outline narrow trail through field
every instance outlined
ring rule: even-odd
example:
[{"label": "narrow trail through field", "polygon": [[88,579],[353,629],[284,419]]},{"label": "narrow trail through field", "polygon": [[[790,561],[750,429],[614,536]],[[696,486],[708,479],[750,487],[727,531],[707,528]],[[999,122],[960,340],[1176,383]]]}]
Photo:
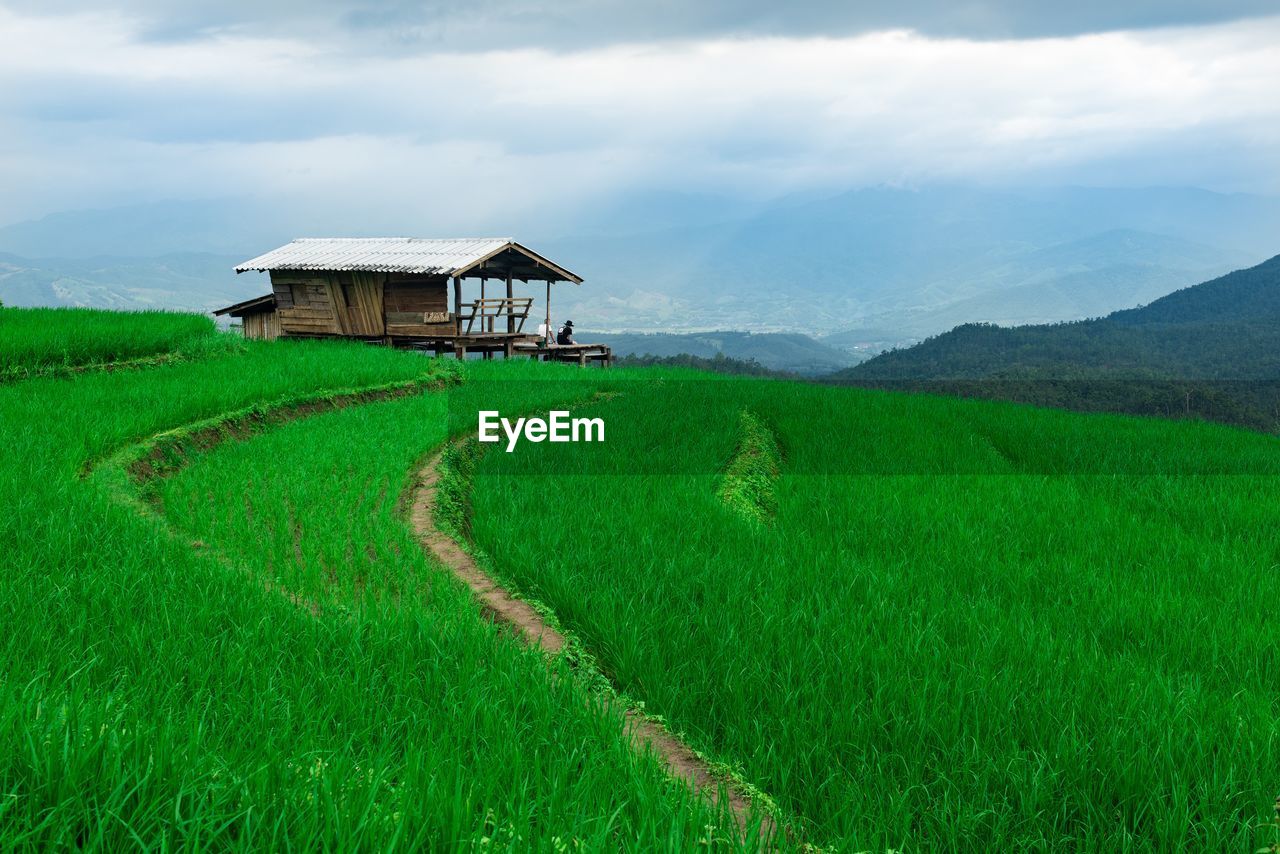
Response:
[{"label": "narrow trail through field", "polygon": [[[167,430],[121,448],[104,459],[86,461],[80,474],[84,479],[101,469],[116,472],[120,479],[112,497],[142,514],[153,516],[170,534],[182,538],[191,548],[209,555],[231,571],[254,575],[212,544],[188,537],[166,519],[155,490],[156,481],[172,476],[189,464],[195,454],[206,454],[227,441],[248,441],[263,430],[317,414],[392,399],[448,386],[449,379],[431,378],[363,389],[316,393],[266,406],[254,406]],[[435,516],[443,448],[436,451],[418,473],[412,488],[408,520],[420,544],[443,566],[467,585],[494,621],[515,629],[524,642],[554,656],[568,647],[567,638],[547,622],[529,603],[514,596],[483,570],[452,536],[436,527]],[[637,754],[652,751],[670,774],[719,808],[727,808],[733,816],[741,839],[748,842],[753,813],[751,798],[728,776],[720,772],[662,725],[629,707],[621,708],[630,742]],[[326,611],[323,605],[272,580],[254,579],[272,592],[315,617]],[[772,847],[777,825],[764,811],[759,811],[759,847]]]},{"label": "narrow trail through field", "polygon": [[[410,521],[423,547],[468,586],[493,620],[516,630],[525,642],[555,656],[566,647],[566,637],[552,626],[528,603],[514,596],[480,567],[452,536],[438,528],[435,521],[441,462],[445,452],[441,450],[432,455],[419,472],[412,498]],[[753,812],[751,800],[732,780],[716,772],[708,762],[659,723],[630,708],[623,709],[631,744],[640,754],[650,750],[665,766],[671,776],[685,783],[718,806],[731,809],[742,836],[748,832]],[[760,836],[767,846],[775,834],[774,823],[766,816],[761,816]]]}]

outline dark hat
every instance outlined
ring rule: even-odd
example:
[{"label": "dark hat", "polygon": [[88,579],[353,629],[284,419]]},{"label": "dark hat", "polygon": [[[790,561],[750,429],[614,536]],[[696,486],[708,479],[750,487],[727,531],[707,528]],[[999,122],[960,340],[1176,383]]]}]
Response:
[{"label": "dark hat", "polygon": [[570,320],[566,320],[564,324],[567,327],[571,327],[575,324]]}]

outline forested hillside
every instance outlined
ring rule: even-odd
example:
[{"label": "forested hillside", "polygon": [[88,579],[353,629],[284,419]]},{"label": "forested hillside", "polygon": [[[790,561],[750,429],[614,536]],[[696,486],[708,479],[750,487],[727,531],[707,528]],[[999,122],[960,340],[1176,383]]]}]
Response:
[{"label": "forested hillside", "polygon": [[1280,260],[1279,256],[1261,264],[1173,293],[1146,306],[1116,312],[1104,318],[1072,323],[1004,328],[986,324],[967,324],[908,349],[892,351],[832,376],[833,380],[880,386],[901,386],[1078,408],[1172,415],[1194,415],[1270,429],[1280,423]]}]

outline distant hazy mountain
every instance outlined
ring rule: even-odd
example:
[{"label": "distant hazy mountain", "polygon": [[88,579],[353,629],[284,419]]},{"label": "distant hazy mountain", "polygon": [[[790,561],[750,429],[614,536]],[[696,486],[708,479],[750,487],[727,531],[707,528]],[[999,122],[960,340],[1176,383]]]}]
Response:
[{"label": "distant hazy mountain", "polygon": [[888,352],[830,377],[836,381],[970,394],[1084,408],[1172,414],[1194,414],[1274,429],[1280,422],[1280,259],[1280,255],[1259,265],[1172,293],[1145,306],[1116,312],[1104,318],[1080,322],[1006,328],[983,324],[967,324],[907,349]]},{"label": "distant hazy mountain", "polygon": [[[1179,189],[1121,190],[1070,189],[1004,192],[928,186],[918,190],[875,188],[824,196],[812,194],[765,202],[699,194],[651,192],[624,194],[579,208],[552,207],[537,221],[496,220],[483,230],[519,238],[586,277],[583,287],[556,288],[552,314],[613,331],[688,331],[713,328],[860,338],[863,329],[883,330],[887,344],[902,343],[973,321],[1027,323],[1100,316],[1268,256],[1280,231],[1280,200]],[[51,273],[76,280],[73,298],[107,306],[134,299],[111,265],[90,269],[67,262],[104,256],[148,258],[177,253],[203,253],[243,260],[298,235],[391,233],[445,236],[457,229],[426,229],[416,222],[379,223],[347,212],[343,205],[290,207],[287,199],[166,202],[102,211],[65,213],[0,228],[0,251],[42,260],[17,264]],[[206,294],[229,285],[213,275],[174,261],[168,282],[158,269],[140,295],[182,306],[207,305]],[[62,291],[27,287],[28,297],[67,303]]]},{"label": "distant hazy mountain", "polygon": [[783,201],[739,220],[626,235],[559,238],[542,243],[589,279],[580,290],[564,293],[566,308],[602,327],[637,329],[714,327],[827,334],[871,327],[885,330],[898,340],[938,333],[966,321],[1038,322],[1099,316],[1139,300],[1144,301],[1267,256],[1280,229],[1280,202],[1269,198],[1218,195],[1194,190],[1068,190],[1027,195],[938,188],[916,191],[882,189],[857,191],[829,198]]},{"label": "distant hazy mountain", "polygon": [[160,308],[207,311],[257,295],[263,288],[256,276],[236,276],[232,269],[239,258],[221,255],[186,253],[149,258],[129,258],[109,257],[78,259],[71,258],[31,260],[12,255],[0,255],[0,302],[12,307],[63,306],[126,309]]},{"label": "distant hazy mountain", "polygon": [[983,290],[975,295],[947,301],[905,313],[896,324],[898,329],[920,337],[975,320],[1003,325],[1038,323],[1048,320],[1073,320],[1100,316],[1127,306],[1149,302],[1172,291],[1221,274],[1253,261],[1246,253],[1214,248],[1190,241],[1128,229],[1118,229],[1023,253],[999,263],[970,271],[970,275],[985,282]]},{"label": "distant hazy mountain", "polygon": [[1189,379],[1280,379],[1280,259],[1280,255],[1259,265],[1172,293],[1146,306],[1116,312],[1104,318],[1079,322],[1005,328],[986,324],[966,324],[907,349],[885,353],[844,372],[843,376],[870,379],[977,379],[998,376],[1018,376],[1033,371],[1040,376],[1080,376],[1086,374],[1143,377],[1153,375]]},{"label": "distant hazy mountain", "polygon": [[847,351],[828,346],[802,334],[766,333],[750,333],[727,331],[681,334],[650,333],[646,334],[624,334],[583,331],[576,337],[582,340],[609,344],[617,355],[670,357],[684,354],[708,359],[720,355],[737,360],[754,361],[766,368],[808,375],[825,374],[857,363],[861,358]]}]

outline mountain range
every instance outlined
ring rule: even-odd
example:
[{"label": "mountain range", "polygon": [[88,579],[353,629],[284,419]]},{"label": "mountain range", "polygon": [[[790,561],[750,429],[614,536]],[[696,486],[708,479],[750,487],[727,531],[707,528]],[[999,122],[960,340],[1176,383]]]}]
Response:
[{"label": "mountain range", "polygon": [[127,310],[146,309],[171,309],[204,312],[258,295],[263,283],[230,274],[231,268],[238,258],[207,253],[176,253],[150,257],[101,256],[85,258],[44,258],[35,260],[0,252],[0,303],[21,307],[58,306],[102,308]]},{"label": "mountain range", "polygon": [[1081,322],[1005,327],[989,324],[966,324],[905,349],[893,350],[831,376],[832,381],[1010,399],[1089,410],[1099,409],[1161,415],[1195,415],[1268,429],[1280,427],[1280,255],[1261,264],[1179,290],[1143,306],[1113,312],[1105,317]]},{"label": "mountain range", "polygon": [[[1268,257],[1280,228],[1280,199],[1165,188],[1128,190],[1075,188],[1012,191],[934,186],[915,189],[885,187],[761,200],[680,193],[623,194],[574,210],[551,210],[539,221],[493,220],[490,230],[510,234],[586,277],[582,288],[559,288],[553,295],[553,314],[601,331],[690,333],[724,329],[804,334],[863,356],[977,320],[1019,324],[1097,317]],[[109,210],[61,213],[0,228],[0,299],[8,303],[207,309],[264,291],[263,276],[233,274],[230,266],[298,235],[394,233],[437,236],[412,223],[353,221],[338,204],[326,209],[291,207],[287,200],[228,199],[211,201],[151,203]]]},{"label": "mountain range", "polygon": [[699,333],[603,333],[584,330],[577,336],[583,340],[596,341],[610,345],[617,356],[650,356],[662,359],[685,355],[703,359],[713,359],[719,356],[734,360],[757,363],[763,368],[809,376],[825,375],[853,365],[865,358],[851,351],[834,347],[797,333],[752,333],[736,331],[718,331]]}]

